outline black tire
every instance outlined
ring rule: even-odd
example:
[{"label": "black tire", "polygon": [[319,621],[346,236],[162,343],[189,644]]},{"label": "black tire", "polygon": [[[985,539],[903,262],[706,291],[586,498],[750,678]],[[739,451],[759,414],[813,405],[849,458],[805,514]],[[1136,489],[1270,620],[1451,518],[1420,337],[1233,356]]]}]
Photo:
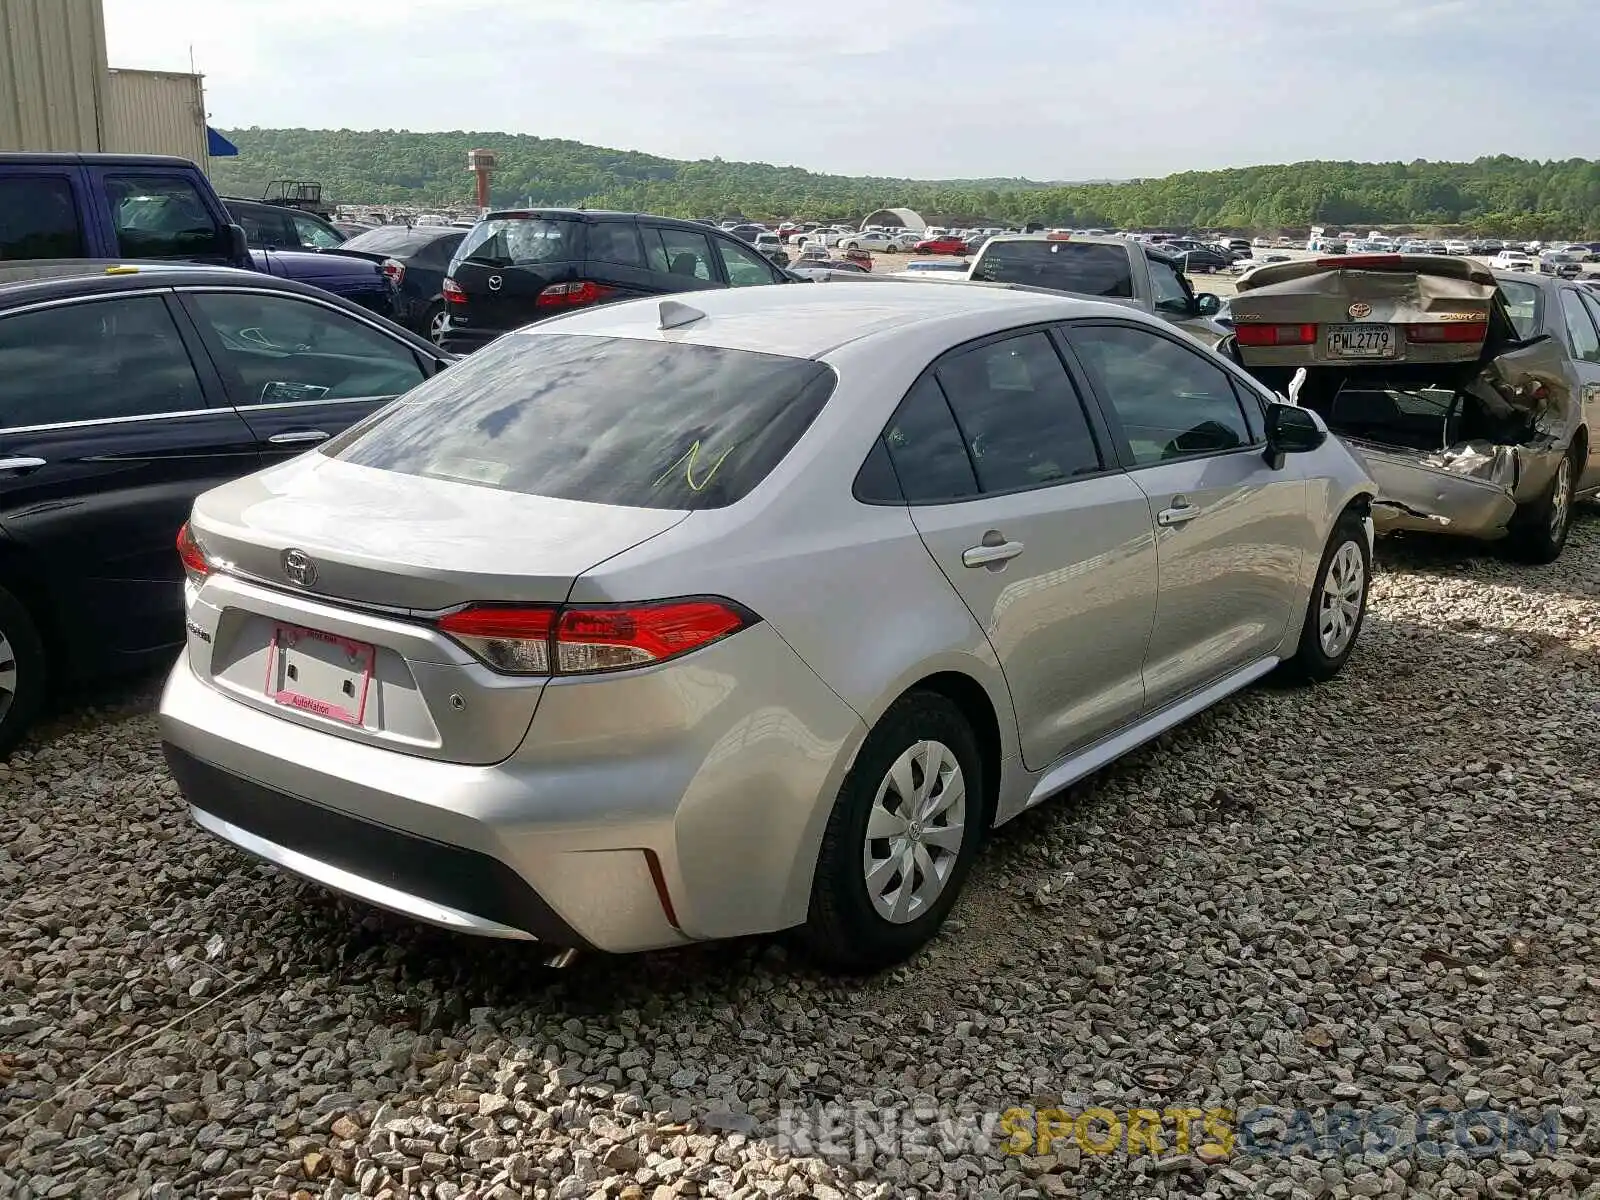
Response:
[{"label": "black tire", "polygon": [[10,592],[0,586],[0,678],[14,678],[14,690],[0,691],[0,760],[8,754],[32,723],[44,700],[48,687],[46,654],[36,624],[22,603]]},{"label": "black tire", "polygon": [[[1336,522],[1324,551],[1312,588],[1298,646],[1294,655],[1284,663],[1285,673],[1296,680],[1313,683],[1329,680],[1342,670],[1356,645],[1364,619],[1371,576],[1371,555],[1363,519],[1348,509]],[[1343,549],[1353,543],[1359,556],[1361,575],[1359,595],[1352,627],[1335,654],[1330,654],[1324,644],[1321,633],[1324,596],[1330,574]]]},{"label": "black tire", "polygon": [[[1568,451],[1544,495],[1534,502],[1519,507],[1508,528],[1505,548],[1509,555],[1525,563],[1542,564],[1553,562],[1560,556],[1569,535],[1575,493],[1580,472],[1579,447],[1575,445]],[[1560,497],[1565,479],[1565,495]]]},{"label": "black tire", "polygon": [[[987,821],[983,764],[972,728],[958,707],[946,697],[928,692],[910,692],[895,703],[870,732],[839,793],[824,836],[816,868],[807,923],[799,931],[812,958],[827,969],[850,974],[870,973],[900,963],[918,951],[936,934],[956,900],[977,853]],[[924,739],[940,742],[953,753],[965,786],[962,836],[942,891],[920,916],[898,924],[879,914],[869,894],[863,866],[868,821],[880,786],[903,753]]]},{"label": "black tire", "polygon": [[435,302],[427,308],[419,324],[418,332],[438,347],[441,338],[435,334],[434,326],[445,314],[445,305],[441,302]]}]

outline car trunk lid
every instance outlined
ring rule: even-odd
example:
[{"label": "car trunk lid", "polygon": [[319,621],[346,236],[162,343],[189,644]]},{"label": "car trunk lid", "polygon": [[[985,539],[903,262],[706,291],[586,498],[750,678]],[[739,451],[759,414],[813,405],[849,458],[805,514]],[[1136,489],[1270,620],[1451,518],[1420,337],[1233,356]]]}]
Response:
[{"label": "car trunk lid", "polygon": [[458,247],[448,274],[460,290],[450,304],[451,323],[467,330],[502,331],[517,328],[560,310],[539,307],[539,297],[550,285],[578,281],[585,260],[586,226],[583,221],[534,215],[493,215],[474,228]]}]

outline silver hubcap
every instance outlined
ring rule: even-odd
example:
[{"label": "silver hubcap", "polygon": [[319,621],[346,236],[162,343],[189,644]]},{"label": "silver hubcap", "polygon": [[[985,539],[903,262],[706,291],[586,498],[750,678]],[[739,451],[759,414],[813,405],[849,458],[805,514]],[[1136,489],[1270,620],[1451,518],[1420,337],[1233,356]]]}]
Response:
[{"label": "silver hubcap", "polygon": [[1550,521],[1550,532],[1553,540],[1559,540],[1564,530],[1570,508],[1572,475],[1571,458],[1563,458],[1558,468],[1551,504]]},{"label": "silver hubcap", "polygon": [[4,719],[10,708],[14,699],[17,685],[17,667],[14,649],[2,630],[0,633],[0,719]]},{"label": "silver hubcap", "polygon": [[1365,585],[1365,566],[1360,549],[1354,542],[1346,541],[1336,551],[1326,575],[1320,603],[1319,632],[1321,647],[1328,657],[1335,658],[1345,650],[1354,635],[1360,614]]},{"label": "silver hubcap", "polygon": [[443,310],[432,316],[429,323],[429,335],[431,340],[437,344],[443,335],[447,315]]},{"label": "silver hubcap", "polygon": [[863,867],[868,893],[878,914],[894,924],[908,923],[925,914],[943,892],[959,858],[964,837],[965,785],[961,769],[953,752],[939,741],[917,741],[899,756],[879,786],[869,816],[863,851]]}]

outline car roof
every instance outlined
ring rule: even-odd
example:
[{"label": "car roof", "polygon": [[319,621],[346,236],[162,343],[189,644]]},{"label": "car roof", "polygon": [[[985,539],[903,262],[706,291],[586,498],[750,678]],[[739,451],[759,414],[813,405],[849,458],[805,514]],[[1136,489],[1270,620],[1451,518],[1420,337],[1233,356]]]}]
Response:
[{"label": "car roof", "polygon": [[113,260],[40,260],[28,262],[0,263],[0,309],[46,300],[151,289],[155,287],[210,286],[248,287],[254,290],[281,292],[311,297],[360,312],[359,307],[322,289],[258,271],[219,266],[173,262],[125,262]]},{"label": "car roof", "polygon": [[[1129,307],[1075,298],[1060,293],[885,278],[858,281],[834,280],[824,287],[813,284],[782,284],[692,292],[608,305],[533,325],[508,336],[530,337],[548,333],[574,333],[689,343],[803,358],[820,358],[848,343],[891,336],[914,325],[942,324],[948,327],[952,344],[1022,325],[1087,316],[1140,317]],[[666,330],[660,329],[662,306],[667,303],[700,311],[704,318]]]},{"label": "car roof", "polygon": [[0,152],[0,166],[15,164],[28,165],[56,165],[139,166],[198,169],[193,161],[175,156],[127,154]]},{"label": "car roof", "polygon": [[[698,231],[707,227],[701,221],[663,216],[657,214],[611,210],[597,210],[554,207],[537,208],[517,208],[492,210],[481,216],[480,221],[518,219],[551,219],[570,220],[590,223],[616,220],[647,219],[655,223]],[[725,233],[730,231],[711,227]]]}]

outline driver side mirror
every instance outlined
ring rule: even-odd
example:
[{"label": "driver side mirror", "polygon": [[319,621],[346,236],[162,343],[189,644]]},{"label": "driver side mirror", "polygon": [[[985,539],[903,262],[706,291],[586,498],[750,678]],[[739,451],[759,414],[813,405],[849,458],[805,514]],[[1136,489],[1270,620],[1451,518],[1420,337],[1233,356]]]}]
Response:
[{"label": "driver side mirror", "polygon": [[1194,298],[1194,310],[1196,316],[1207,317],[1213,316],[1220,312],[1222,307],[1220,298],[1216,295],[1211,293],[1197,293]]},{"label": "driver side mirror", "polygon": [[228,258],[235,265],[249,269],[251,265],[247,235],[240,225],[230,223],[224,227]]},{"label": "driver side mirror", "polygon": [[1274,402],[1268,407],[1265,421],[1266,443],[1265,458],[1274,469],[1281,468],[1285,454],[1312,452],[1324,444],[1328,436],[1327,430],[1311,410],[1295,405]]}]

